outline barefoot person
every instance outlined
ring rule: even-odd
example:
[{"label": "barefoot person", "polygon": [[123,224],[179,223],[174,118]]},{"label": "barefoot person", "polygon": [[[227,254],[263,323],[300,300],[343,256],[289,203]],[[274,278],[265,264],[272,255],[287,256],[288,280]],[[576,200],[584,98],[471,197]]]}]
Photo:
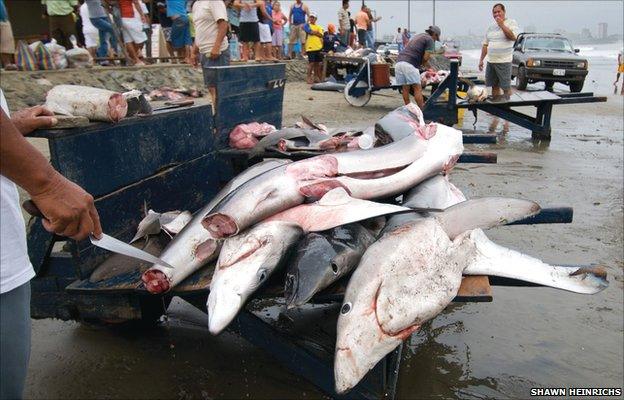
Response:
[{"label": "barefoot person", "polygon": [[[622,74],[624,74],[624,49],[623,49],[618,53],[618,57],[617,59],[618,63],[618,67],[617,71],[616,80],[614,83],[614,94],[618,93],[617,92],[617,85],[619,81],[621,73]],[[623,78],[620,94],[624,96],[624,80]]]},{"label": "barefoot person", "polygon": [[[121,16],[123,34],[123,38],[128,55],[134,65],[146,65],[139,57],[139,53],[140,45],[147,41],[147,36],[143,30],[143,25],[147,20],[138,0],[119,0],[119,8]],[[140,15],[139,19],[135,17],[135,10]]]},{"label": "barefoot person", "polygon": [[430,26],[426,31],[411,38],[403,50],[399,53],[395,67],[396,85],[402,85],[402,95],[406,106],[410,101],[410,90],[413,91],[415,100],[418,106],[422,109],[424,105],[420,75],[420,69],[426,69],[430,68],[428,61],[434,50],[434,43],[440,39],[441,31],[439,27],[435,26]]},{"label": "barefoot person", "polygon": [[285,16],[281,10],[281,5],[279,1],[275,1],[273,4],[272,16],[273,22],[273,32],[272,36],[273,56],[278,59],[282,59],[283,57],[284,31],[284,25],[288,22],[288,18]]},{"label": "barefoot person", "polygon": [[[484,60],[487,54],[488,59],[485,71],[485,79],[487,87],[492,87],[492,95],[493,101],[503,101],[511,96],[511,75],[512,69],[513,47],[517,35],[519,31],[518,25],[516,21],[512,19],[506,18],[506,10],[504,4],[498,3],[493,6],[492,13],[495,22],[488,28],[482,48],[479,64],[479,71],[483,71],[484,67]],[[496,130],[498,123],[498,118],[495,118],[490,126],[491,133]],[[505,121],[503,132],[509,131],[509,122]]]},{"label": "barefoot person", "polygon": [[307,83],[311,84],[315,82],[319,82],[322,80],[321,76],[322,62],[323,58],[322,54],[323,44],[323,28],[319,25],[317,25],[317,13],[311,12],[309,18],[309,22],[304,27],[304,31],[306,32],[307,36],[305,44],[305,51],[308,57]]},{"label": "barefoot person", "polygon": [[303,28],[306,23],[306,18],[310,13],[307,5],[306,5],[300,0],[296,0],[294,4],[290,7],[289,16],[290,33],[289,42],[289,55],[293,60],[296,56],[294,49],[295,44],[299,43],[303,49],[302,54],[305,58],[305,44],[307,37],[306,33]]},{"label": "barefoot person", "polygon": [[234,0],[234,7],[240,10],[239,24],[240,34],[239,41],[241,45],[241,59],[244,61],[248,61],[253,58],[249,55],[253,47],[254,57],[261,59],[261,49],[259,29],[258,7],[264,6],[263,5],[261,0]]},{"label": "barefoot person", "polygon": [[3,92],[0,90],[0,216],[0,315],[0,399],[17,399],[22,398],[29,363],[31,330],[30,309],[30,280],[36,275],[28,257],[25,226],[19,204],[19,197],[16,184],[26,191],[45,217],[43,224],[47,231],[78,240],[84,239],[90,234],[100,238],[102,231],[93,198],[79,186],[68,180],[52,168],[48,160],[22,136],[38,128],[51,127],[57,122],[50,111],[40,106],[16,112],[11,119]]},{"label": "barefoot person", "polygon": [[276,60],[272,54],[272,39],[273,21],[272,16],[273,6],[271,0],[261,0],[263,4],[258,8],[259,12],[259,34],[261,46],[261,58],[256,57],[257,60],[270,61]]},{"label": "barefoot person", "polygon": [[172,23],[171,30],[171,44],[174,50],[176,56],[181,58],[181,60],[185,60],[192,44],[190,22],[186,8],[186,0],[166,0],[167,16],[171,18]]}]

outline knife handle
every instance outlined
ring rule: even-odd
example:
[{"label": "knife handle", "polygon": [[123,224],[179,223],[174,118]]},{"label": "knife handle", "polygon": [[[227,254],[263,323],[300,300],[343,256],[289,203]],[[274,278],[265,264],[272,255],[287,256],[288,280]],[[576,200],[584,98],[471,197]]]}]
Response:
[{"label": "knife handle", "polygon": [[37,206],[31,199],[24,201],[22,204],[22,206],[26,212],[30,214],[32,216],[39,217],[45,219],[45,217],[38,207]]}]

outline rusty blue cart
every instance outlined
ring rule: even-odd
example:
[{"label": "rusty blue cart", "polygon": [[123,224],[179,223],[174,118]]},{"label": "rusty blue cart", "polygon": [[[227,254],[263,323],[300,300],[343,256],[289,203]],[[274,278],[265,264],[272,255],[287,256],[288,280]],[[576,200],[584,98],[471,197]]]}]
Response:
[{"label": "rusty blue cart", "polygon": [[[97,123],[84,128],[38,131],[35,136],[48,139],[52,164],[59,171],[94,195],[104,231],[124,241],[131,239],[143,214],[144,206],[160,211],[177,209],[196,211],[209,201],[225,183],[251,162],[245,154],[226,149],[228,134],[235,125],[253,121],[262,121],[281,127],[285,69],[283,64],[212,68],[210,73],[217,84],[217,102],[214,109],[209,105],[157,112],[153,116],[129,118],[117,124]],[[205,304],[214,265],[205,266],[165,295],[151,295],[143,288],[140,276],[150,265],[119,255],[114,255],[93,246],[88,242],[67,241],[44,230],[38,218],[32,218],[28,227],[29,255],[37,275],[32,281],[32,318],[58,318],[65,320],[114,322],[139,321],[154,323],[164,314],[173,296],[178,296],[206,312]],[[274,324],[247,307],[228,328],[268,352],[285,367],[313,383],[320,391],[333,398],[378,399],[395,397],[402,347],[398,348],[379,363],[358,386],[345,396],[339,396],[334,391],[332,363],[335,336],[328,335],[323,343],[317,343]],[[465,277],[456,301],[492,301],[490,283],[487,277]],[[570,222],[573,216],[570,208],[547,209],[524,223]],[[315,297],[315,302],[340,305],[345,283],[340,283]],[[278,298],[283,295],[281,285],[268,285],[258,296],[266,298]],[[146,250],[157,254],[167,243],[166,237],[158,237],[147,244]],[[491,154],[472,154],[465,157],[463,162],[496,162]]]}]

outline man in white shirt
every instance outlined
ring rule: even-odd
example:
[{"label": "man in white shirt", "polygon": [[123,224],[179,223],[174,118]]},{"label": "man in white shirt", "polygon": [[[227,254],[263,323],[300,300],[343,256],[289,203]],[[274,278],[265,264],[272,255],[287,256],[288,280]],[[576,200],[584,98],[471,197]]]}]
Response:
[{"label": "man in white shirt", "polygon": [[193,5],[192,10],[193,20],[195,28],[195,41],[192,46],[190,61],[193,66],[198,66],[200,62],[203,69],[204,67],[204,81],[211,94],[213,102],[213,108],[216,104],[214,81],[209,83],[205,68],[230,65],[230,58],[229,43],[226,36],[229,28],[226,4],[221,0],[214,1],[196,1]]},{"label": "man in white shirt", "polygon": [[487,54],[488,60],[485,74],[486,82],[486,86],[492,87],[492,95],[495,99],[499,99],[501,94],[501,88],[508,99],[511,94],[511,67],[513,52],[513,46],[519,30],[517,22],[514,20],[506,18],[506,10],[503,4],[498,3],[493,6],[492,13],[495,23],[488,28],[482,49],[479,65],[479,70],[483,71],[484,60]]},{"label": "man in white shirt", "polygon": [[351,26],[349,14],[349,0],[342,0],[342,7],[338,10],[339,33],[340,41],[343,45],[348,46],[349,44],[349,39]]},{"label": "man in white shirt", "polygon": [[[479,65],[479,70],[483,71],[484,60],[487,54],[488,60],[485,74],[486,86],[492,88],[492,100],[496,102],[504,101],[510,98],[511,92],[511,78],[513,51],[513,47],[519,30],[517,22],[506,17],[505,5],[498,3],[492,8],[492,13],[495,23],[488,28],[482,49]],[[496,131],[499,121],[499,117],[494,117],[489,127],[488,132],[492,133]],[[505,121],[503,127],[503,133],[509,132],[509,121]]]},{"label": "man in white shirt", "polygon": [[393,39],[393,43],[396,43],[398,46],[398,50],[402,52],[402,48],[403,36],[400,26],[398,29],[397,27],[397,32],[394,37]]},{"label": "man in white shirt", "polygon": [[51,127],[57,122],[50,111],[40,106],[16,112],[11,120],[5,97],[0,89],[0,192],[0,388],[0,399],[13,399],[22,397],[30,352],[30,280],[36,275],[28,258],[25,227],[20,207],[16,183],[25,190],[45,217],[42,221],[46,230],[81,241],[90,234],[100,237],[102,231],[92,197],[81,188],[54,170],[46,158],[23,137],[37,128]]}]

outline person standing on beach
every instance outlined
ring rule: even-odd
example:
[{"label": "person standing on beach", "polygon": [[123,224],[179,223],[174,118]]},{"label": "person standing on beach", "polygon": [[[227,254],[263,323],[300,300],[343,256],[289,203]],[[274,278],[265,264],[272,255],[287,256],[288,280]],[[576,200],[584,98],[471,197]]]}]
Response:
[{"label": "person standing on beach", "polygon": [[[91,23],[98,31],[99,44],[96,53],[97,57],[105,58],[109,56],[109,50],[108,48],[109,40],[114,53],[118,52],[116,37],[110,20],[108,14],[102,5],[101,0],[85,0],[85,4],[87,5],[89,19]],[[99,65],[110,65],[109,61],[102,61]]]},{"label": "person standing on beach", "polygon": [[[167,16],[166,5],[165,1],[160,1],[156,3],[157,18],[160,24],[161,28],[167,51],[170,57],[175,55],[174,50],[171,41],[172,19]],[[175,61],[174,59],[170,61]]]},{"label": "person standing on beach", "polygon": [[[512,69],[513,47],[519,30],[517,22],[512,19],[506,18],[506,14],[505,5],[498,3],[493,6],[492,13],[495,22],[488,28],[483,44],[479,63],[478,67],[480,72],[484,70],[484,60],[487,55],[488,58],[485,73],[486,86],[492,88],[492,100],[496,102],[500,102],[510,98],[511,94],[511,75]],[[487,132],[495,132],[499,122],[499,118],[495,117],[492,121]],[[509,121],[505,121],[503,127],[503,133],[509,132]]]},{"label": "person standing on beach", "polygon": [[251,59],[250,55],[251,49],[253,46],[254,58],[261,58],[261,49],[259,31],[258,7],[263,6],[263,2],[256,0],[234,0],[234,7],[240,10],[239,21],[239,26],[240,32],[239,41],[241,48],[241,59],[244,61],[248,61]]},{"label": "person standing on beach", "polygon": [[283,58],[284,30],[284,25],[288,22],[288,18],[285,16],[281,10],[281,5],[279,1],[275,1],[273,4],[272,18],[273,20],[273,28],[274,28],[272,36],[273,53],[273,57],[274,57],[280,60]]},{"label": "person standing on beach", "polygon": [[82,30],[84,41],[85,46],[93,58],[95,58],[97,54],[99,31],[91,22],[89,15],[88,5],[84,2],[80,7],[80,15],[82,23]]},{"label": "person standing on beach", "polygon": [[309,22],[304,27],[304,31],[307,35],[305,45],[305,49],[308,59],[307,82],[309,84],[322,81],[322,63],[323,57],[322,53],[323,45],[323,37],[324,29],[319,25],[317,25],[317,14],[313,12],[309,14]]},{"label": "person standing on beach", "polygon": [[393,40],[393,43],[396,43],[399,51],[402,51],[403,47],[402,45],[403,43],[401,28],[399,27],[395,36]]},{"label": "person standing on beach", "polygon": [[192,16],[195,26],[195,41],[192,47],[190,55],[191,64],[196,67],[201,63],[202,68],[204,72],[204,82],[212,96],[213,106],[216,106],[216,99],[215,82],[210,82],[205,69],[212,67],[225,66],[230,65],[230,58],[229,43],[227,38],[227,34],[229,29],[228,16],[226,5],[222,0],[213,0],[211,1],[196,1],[192,7]]},{"label": "person standing on beach", "polygon": [[[147,41],[147,36],[143,30],[143,23],[147,21],[139,2],[139,0],[119,0],[118,4],[121,17],[123,37],[127,53],[133,64],[138,66],[145,65],[145,63],[139,59],[139,53],[140,45]],[[135,17],[135,9],[140,17],[138,18]]]},{"label": "person standing on beach", "polygon": [[49,26],[49,32],[52,38],[56,40],[58,44],[68,49],[73,48],[69,37],[73,34],[76,37],[76,26],[73,13],[77,10],[78,4],[78,0],[41,0],[41,4],[45,6],[44,15],[47,15]]},{"label": "person standing on beach", "polygon": [[501,94],[507,99],[511,96],[511,66],[513,54],[513,46],[519,29],[516,21],[512,19],[506,18],[506,13],[505,6],[500,3],[496,3],[492,10],[492,15],[495,21],[487,30],[485,39],[483,43],[479,64],[479,71],[483,71],[484,67],[484,60],[487,55],[488,59],[485,74],[486,86],[492,87],[492,95],[495,100],[502,100]]},{"label": "person standing on beach", "polygon": [[31,296],[30,280],[36,275],[28,256],[25,225],[19,203],[18,185],[25,190],[44,216],[43,227],[49,232],[79,240],[83,240],[91,234],[97,238],[101,238],[102,230],[92,196],[57,172],[50,163],[24,136],[38,128],[52,128],[57,122],[52,112],[41,106],[34,107],[16,112],[10,117],[6,100],[0,88],[0,243],[0,360],[0,399],[22,399],[29,363],[31,340],[30,300]]},{"label": "person standing on beach", "polygon": [[367,9],[366,5],[362,4],[361,9],[356,15],[355,20],[356,25],[357,29],[357,36],[359,48],[365,48],[367,43],[367,32],[368,24],[370,20],[368,16]]},{"label": "person standing on beach", "polygon": [[350,32],[351,28],[349,11],[349,0],[342,0],[342,6],[338,12],[338,26],[339,30],[340,42],[346,46],[349,46]]},{"label": "person standing on beach", "polygon": [[276,60],[272,55],[272,39],[273,23],[272,16],[273,6],[271,0],[261,0],[263,4],[258,8],[259,26],[259,34],[261,46],[261,57],[256,57],[257,60],[272,61]]},{"label": "person standing on beach", "polygon": [[402,39],[402,48],[404,49],[407,45],[409,42],[411,38],[411,35],[407,28],[403,28]]},{"label": "person standing on beach", "polygon": [[373,17],[372,10],[367,6],[366,11],[368,16],[367,31],[366,41],[367,45],[366,47],[373,49],[375,48],[375,37],[374,26],[373,24],[380,20],[381,20],[381,16],[377,17]]},{"label": "person standing on beach", "polygon": [[302,47],[302,56],[306,56],[305,44],[307,36],[303,26],[306,24],[306,18],[310,13],[308,7],[300,0],[296,0],[294,4],[290,7],[289,16],[290,31],[289,44],[289,56],[294,59],[295,57],[293,50],[295,44],[300,43]]},{"label": "person standing on beach", "polygon": [[410,90],[413,91],[415,100],[418,106],[423,110],[424,102],[422,94],[422,90],[420,74],[420,68],[425,69],[430,67],[428,61],[434,50],[435,41],[440,39],[441,31],[439,27],[431,25],[425,32],[411,38],[407,46],[399,53],[395,67],[396,85],[402,85],[402,95],[406,106],[410,101]]},{"label": "person standing on beach", "polygon": [[0,59],[2,66],[5,70],[17,70],[17,67],[15,63],[15,44],[13,36],[11,24],[10,24],[7,11],[3,0],[0,0]]},{"label": "person standing on beach", "polygon": [[[617,85],[621,74],[624,74],[624,49],[622,49],[618,54],[617,60],[618,62],[618,67],[617,71],[616,80],[614,83],[614,94],[618,93],[617,92]],[[624,77],[622,82],[620,94],[624,96]]]},{"label": "person standing on beach", "polygon": [[190,27],[190,21],[187,12],[185,0],[166,0],[167,16],[171,18],[172,22],[171,31],[171,44],[174,50],[176,56],[184,60],[189,53],[190,47],[192,43]]}]

